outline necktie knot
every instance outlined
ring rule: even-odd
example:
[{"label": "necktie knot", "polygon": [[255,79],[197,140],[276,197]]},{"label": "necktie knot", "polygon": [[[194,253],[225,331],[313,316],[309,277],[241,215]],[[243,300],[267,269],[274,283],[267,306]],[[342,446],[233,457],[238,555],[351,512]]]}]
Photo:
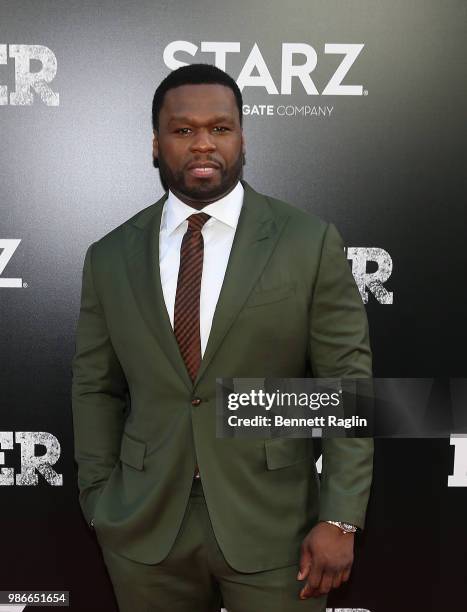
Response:
[{"label": "necktie knot", "polygon": [[188,231],[200,231],[206,222],[210,219],[210,215],[202,212],[194,214],[188,217]]}]

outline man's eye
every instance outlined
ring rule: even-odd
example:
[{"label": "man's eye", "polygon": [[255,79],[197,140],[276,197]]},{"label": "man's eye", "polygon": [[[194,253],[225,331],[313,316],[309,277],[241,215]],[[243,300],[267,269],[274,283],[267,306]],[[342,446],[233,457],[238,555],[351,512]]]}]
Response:
[{"label": "man's eye", "polygon": [[191,132],[190,128],[180,128],[176,130],[176,133],[180,134],[185,135],[189,134]]},{"label": "man's eye", "polygon": [[221,133],[229,131],[229,128],[228,128],[224,126],[215,126],[213,129],[214,133],[215,132]]}]

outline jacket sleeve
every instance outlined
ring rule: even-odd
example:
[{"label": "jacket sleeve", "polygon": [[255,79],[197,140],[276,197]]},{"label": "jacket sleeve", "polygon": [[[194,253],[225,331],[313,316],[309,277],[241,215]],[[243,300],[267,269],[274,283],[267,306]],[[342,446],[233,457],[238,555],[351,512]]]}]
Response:
[{"label": "jacket sleeve", "polygon": [[[327,228],[323,243],[318,274],[313,292],[310,315],[310,358],[314,377],[364,378],[372,376],[372,364],[366,313],[362,300],[345,256],[343,242],[335,227],[331,224]],[[345,522],[363,528],[371,484],[373,467],[373,440],[369,438],[325,438],[322,443],[322,468],[319,521],[330,520]]]},{"label": "jacket sleeve", "polygon": [[126,405],[127,383],[122,369],[111,342],[102,306],[99,300],[94,283],[92,257],[93,244],[87,251],[84,263],[82,282],[81,303],[76,336],[76,348],[72,363],[72,403],[75,449],[75,456],[78,466],[78,484],[80,492],[80,503],[87,522],[91,522],[98,497],[118,460]]}]

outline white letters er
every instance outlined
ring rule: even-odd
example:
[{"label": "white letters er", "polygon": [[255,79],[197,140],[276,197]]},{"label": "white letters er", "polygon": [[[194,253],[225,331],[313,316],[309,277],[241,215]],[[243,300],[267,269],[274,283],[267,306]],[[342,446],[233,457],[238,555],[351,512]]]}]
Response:
[{"label": "white letters er", "polygon": [[[47,432],[15,432],[14,441],[21,446],[21,472],[15,475],[12,467],[0,468],[0,486],[11,486],[15,484],[21,486],[33,486],[38,484],[37,472],[42,475],[48,484],[54,486],[63,486],[63,476],[55,471],[51,466],[55,464],[60,457],[60,444],[55,436]],[[0,450],[13,450],[13,432],[0,432]],[[46,453],[39,455],[34,454],[38,445],[45,447]],[[5,453],[0,451],[0,466],[5,464]]]},{"label": "white letters er", "polygon": [[[8,99],[8,87],[0,84],[0,105],[33,105],[34,99],[31,89],[37,94],[46,106],[59,106],[59,94],[53,91],[48,84],[55,78],[57,70],[57,60],[55,54],[47,47],[40,45],[24,45],[10,44],[9,49],[9,57],[15,61],[15,91],[11,92]],[[0,43],[0,64],[7,64],[7,45]],[[42,65],[39,71],[31,71],[31,61],[38,61]]]}]

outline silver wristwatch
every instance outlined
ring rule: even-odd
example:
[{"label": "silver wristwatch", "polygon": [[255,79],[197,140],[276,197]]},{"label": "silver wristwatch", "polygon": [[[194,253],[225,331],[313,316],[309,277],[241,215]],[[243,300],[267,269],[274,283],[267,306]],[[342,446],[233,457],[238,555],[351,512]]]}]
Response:
[{"label": "silver wristwatch", "polygon": [[343,533],[354,533],[357,531],[357,527],[351,524],[337,521],[334,521],[328,520],[324,522],[334,525],[338,527],[342,530]]}]

